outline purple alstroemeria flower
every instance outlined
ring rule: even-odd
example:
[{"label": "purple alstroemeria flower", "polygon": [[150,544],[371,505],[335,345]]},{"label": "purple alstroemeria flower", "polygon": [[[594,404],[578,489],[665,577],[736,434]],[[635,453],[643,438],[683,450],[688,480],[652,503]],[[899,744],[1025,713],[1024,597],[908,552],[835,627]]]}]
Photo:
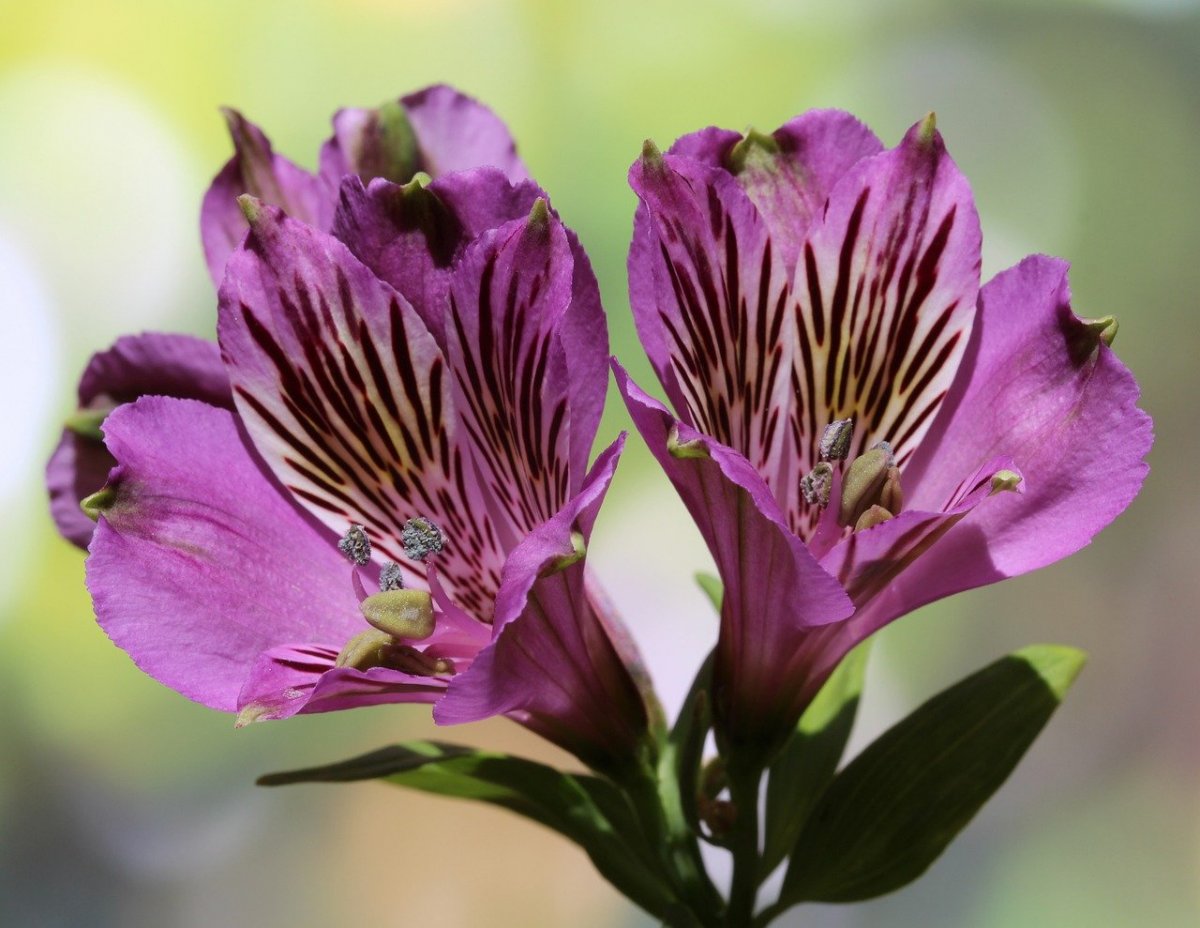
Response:
[{"label": "purple alstroemeria flower", "polygon": [[980,228],[969,186],[948,155],[931,117],[912,128],[897,148],[886,150],[868,129],[846,113],[814,110],[767,135],[708,129],[680,139],[664,156],[649,143],[629,178],[640,199],[629,260],[631,300],[640,336],[675,413],[642,392],[617,365],[618,381],[634,421],[700,526],[725,584],[714,684],[717,731],[724,741],[753,754],[777,745],[836,664],[857,643],[893,619],[932,600],[1044,566],[1081,548],[1128,505],[1143,482],[1152,432],[1133,378],[1109,348],[1116,323],[1078,318],[1071,310],[1065,262],[1032,256],[980,288]]},{"label": "purple alstroemeria flower", "polygon": [[[216,287],[222,282],[226,262],[249,229],[236,197],[247,193],[285,210],[289,215],[329,232],[342,179],[352,174],[367,183],[378,176],[400,184],[409,182],[420,171],[434,178],[450,172],[491,165],[515,183],[529,178],[507,127],[488,107],[450,87],[437,84],[375,108],[344,108],[333,116],[333,134],[321,147],[319,172],[314,176],[274,151],[265,133],[231,108],[225,111],[235,151],[211,183],[201,205],[200,231],[209,270]],[[143,395],[164,395],[198,399],[232,409],[229,382],[216,345],[195,337],[150,333],[125,337],[91,359],[79,384],[79,409],[69,418],[46,472],[52,515],[62,536],[85,549],[94,529],[94,517],[81,509],[80,502],[101,488],[114,461],[102,442],[100,426],[110,411]],[[416,276],[424,272],[418,253]]]},{"label": "purple alstroemeria flower", "polygon": [[382,703],[427,702],[441,724],[508,715],[602,770],[638,757],[645,748],[649,714],[640,661],[585,574],[586,544],[621,451],[619,439],[587,469],[608,379],[606,328],[594,274],[581,247],[536,185],[490,166],[402,184],[350,174],[342,179],[326,232],[250,195],[239,200],[250,231],[227,260],[219,297],[218,342],[233,405],[171,396],[144,396],[109,413],[102,428],[115,465],[93,508],[99,513],[86,573],[100,624],[146,673],[200,703],[239,714],[240,723]]},{"label": "purple alstroemeria flower", "polygon": [[206,259],[215,285],[221,284],[225,263],[247,233],[247,222],[237,204],[237,197],[246,193],[285,210],[291,217],[328,232],[335,218],[337,196],[344,176],[357,175],[366,183],[378,177],[404,185],[420,172],[432,178],[481,166],[498,168],[513,182],[529,179],[506,125],[486,106],[446,85],[434,85],[375,108],[343,108],[333,116],[333,135],[321,147],[318,173],[312,174],[275,152],[266,134],[235,110],[224,111],[236,152],[217,175],[201,203],[201,231]]}]

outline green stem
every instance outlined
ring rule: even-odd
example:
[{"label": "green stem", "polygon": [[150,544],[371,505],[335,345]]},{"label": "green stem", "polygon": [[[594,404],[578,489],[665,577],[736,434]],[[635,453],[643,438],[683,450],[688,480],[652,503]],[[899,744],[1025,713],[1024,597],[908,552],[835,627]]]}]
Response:
[{"label": "green stem", "polygon": [[729,789],[737,811],[733,829],[729,835],[728,846],[733,856],[733,878],[726,920],[727,928],[748,928],[752,925],[758,890],[759,848],[758,796],[762,769],[755,767],[749,770],[729,770]]},{"label": "green stem", "polygon": [[685,825],[682,831],[675,822],[676,817],[667,815],[664,809],[657,778],[649,767],[641,767],[638,772],[624,779],[622,784],[634,807],[652,844],[659,849],[661,858],[672,879],[677,897],[685,904],[694,923],[711,928],[719,926],[723,901],[704,868],[695,836]]}]

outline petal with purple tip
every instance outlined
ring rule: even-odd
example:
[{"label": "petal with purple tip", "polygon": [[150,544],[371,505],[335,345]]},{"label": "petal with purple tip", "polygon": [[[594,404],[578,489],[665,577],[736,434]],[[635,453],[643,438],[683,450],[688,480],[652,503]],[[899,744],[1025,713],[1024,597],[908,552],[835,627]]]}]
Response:
[{"label": "petal with purple tip", "polygon": [[334,116],[334,135],[323,147],[320,158],[322,175],[334,190],[345,175],[358,174],[366,181],[379,176],[398,183],[407,183],[418,170],[435,177],[488,164],[501,170],[512,180],[522,180],[528,176],[506,126],[490,109],[474,99],[446,85],[434,85],[376,109],[349,108],[341,110]]},{"label": "petal with purple tip", "polygon": [[693,161],[650,151],[630,169],[630,182],[642,201],[635,223],[635,235],[630,255],[630,296],[639,332],[661,381],[684,421],[745,455],[764,475],[775,492],[783,492],[776,484],[800,479],[789,473],[783,421],[790,397],[794,322],[789,287],[791,268],[779,260],[766,224],[731,174]]},{"label": "petal with purple tip", "polygon": [[406,558],[399,540],[407,520],[419,516],[431,519],[447,535],[446,550],[438,556],[438,568],[454,599],[479,618],[488,619],[503,557],[496,534],[472,487],[474,479],[455,434],[456,420],[445,358],[415,311],[394,289],[379,280],[337,240],[262,204],[246,246],[233,256],[220,296],[218,331],[240,413],[261,455],[284,485],[321,520],[340,534],[350,523],[364,524],[378,556],[401,563],[408,580],[424,585],[425,567]]},{"label": "petal with purple tip", "polygon": [[922,559],[901,577],[888,599],[875,608],[896,613],[951,594],[1042,567],[1079,550],[1131,503],[1149,470],[1144,460],[1152,441],[1151,420],[1137,405],[1139,390],[1132,375],[1098,334],[1071,311],[1066,262],[1036,255],[995,277],[981,292],[979,316],[961,371],[940,415],[905,474],[913,506],[925,506],[952,491],[952,474],[962,473],[990,455],[1009,454],[1023,474],[1025,492],[979,509],[947,535],[934,558]]},{"label": "petal with purple tip", "polygon": [[142,395],[163,395],[197,399],[219,407],[233,408],[229,384],[216,344],[192,336],[154,333],[120,337],[110,348],[91,357],[78,386],[78,410],[48,463],[46,474],[51,513],[61,534],[79,547],[86,547],[96,523],[80,509],[80,501],[101,488],[115,462],[96,431],[109,411]]},{"label": "petal with purple tip", "polygon": [[87,580],[101,627],[149,675],[198,702],[228,712],[238,707],[238,694],[258,653],[286,641],[312,641],[336,647],[361,628],[361,619],[344,562],[333,541],[290,502],[243,443],[234,415],[199,402],[165,397],[145,397],[114,412],[105,423],[106,442],[118,462],[108,484],[113,497],[100,517],[87,561]]},{"label": "petal with purple tip", "polygon": [[456,173],[437,179],[425,187],[415,184],[401,186],[378,178],[369,184],[352,175],[342,180],[332,231],[360,261],[409,300],[444,350],[444,320],[447,287],[453,264],[472,240],[504,223],[527,216],[537,198],[544,195],[533,182],[512,183],[499,169],[487,167]]},{"label": "petal with purple tip", "polygon": [[[952,162],[930,119],[913,127],[898,147],[860,162],[833,188],[823,222],[811,232],[799,261],[794,289],[801,303],[797,318],[797,345],[791,377],[795,395],[786,426],[802,474],[817,463],[817,446],[825,425],[836,419],[852,418],[856,424],[851,459],[880,440],[888,440],[902,469],[931,423],[953,379],[970,333],[979,281],[980,241],[979,223],[968,184]],[[813,521],[793,486],[786,508],[795,515],[794,529],[808,533]]]},{"label": "petal with purple tip", "polygon": [[552,518],[529,534],[509,556],[497,602],[493,642],[482,650],[469,670],[452,679],[445,698],[435,707],[434,717],[442,725],[478,720],[498,714],[508,714],[596,768],[611,770],[634,759],[647,730],[648,714],[636,684],[585,591],[585,566],[573,535],[579,533],[584,547],[613,474],[623,443],[623,436],[599,457],[579,494]]},{"label": "petal with purple tip", "polygon": [[332,190],[323,181],[273,151],[270,141],[260,129],[235,110],[225,108],[224,112],[235,147],[235,154],[215,177],[202,201],[200,217],[201,235],[211,278],[218,287],[223,277],[226,262],[245,236],[248,226],[237,201],[239,195],[248,194],[281,208],[292,217],[325,229],[332,219]]},{"label": "petal with purple tip", "polygon": [[577,489],[583,476],[596,422],[584,419],[581,430],[575,421],[576,401],[602,402],[606,381],[595,365],[607,345],[601,321],[600,337],[587,343],[563,335],[574,332],[569,319],[584,308],[574,301],[575,265],[566,230],[541,200],[528,217],[505,225],[474,242],[455,269],[446,332],[457,413],[469,446],[479,488],[506,550],[511,550],[524,535],[554,515]]},{"label": "petal with purple tip", "polygon": [[393,703],[433,703],[445,690],[446,678],[417,676],[389,668],[375,667],[365,671],[334,667],[339,650],[321,645],[283,645],[264,652],[255,660],[238,699],[238,727],[255,722],[287,718],[300,713],[306,714]]},{"label": "petal with purple tip", "polygon": [[766,746],[792,727],[803,707],[806,692],[803,661],[797,659],[804,642],[817,628],[846,619],[854,607],[836,580],[823,570],[800,540],[789,531],[777,503],[760,475],[741,455],[679,422],[659,404],[644,394],[614,361],[618,385],[638,429],[681,496],[710,548],[725,586],[714,680],[718,725],[727,739]]}]

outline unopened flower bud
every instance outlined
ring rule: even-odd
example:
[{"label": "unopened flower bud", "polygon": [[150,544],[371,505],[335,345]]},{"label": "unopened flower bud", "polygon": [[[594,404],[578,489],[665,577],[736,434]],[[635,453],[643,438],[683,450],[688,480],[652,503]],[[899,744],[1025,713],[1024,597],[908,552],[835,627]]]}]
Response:
[{"label": "unopened flower bud", "polygon": [[848,455],[853,435],[854,427],[852,419],[843,419],[833,421],[826,426],[819,444],[819,451],[821,459],[825,461],[836,460],[844,460]]},{"label": "unopened flower bud", "polygon": [[817,464],[810,473],[804,476],[801,480],[800,486],[802,495],[806,503],[823,508],[828,505],[831,492],[833,471],[831,465],[823,461]]},{"label": "unopened flower bud", "polygon": [[367,597],[360,605],[360,610],[368,623],[380,631],[395,639],[421,640],[429,637],[435,628],[431,596],[427,591],[411,589],[395,589],[381,592]]},{"label": "unopened flower bud", "polygon": [[401,532],[401,540],[406,556],[417,561],[423,561],[432,555],[442,551],[444,546],[444,536],[440,528],[428,518],[418,517],[407,520]]},{"label": "unopened flower bud", "polygon": [[859,517],[876,502],[892,465],[890,449],[877,446],[855,459],[847,469],[843,477],[839,515],[839,523],[844,526],[855,525]]},{"label": "unopened flower bud", "polygon": [[349,529],[338,542],[338,548],[353,564],[360,566],[366,565],[371,560],[371,544],[363,526],[358,524],[352,524]]}]

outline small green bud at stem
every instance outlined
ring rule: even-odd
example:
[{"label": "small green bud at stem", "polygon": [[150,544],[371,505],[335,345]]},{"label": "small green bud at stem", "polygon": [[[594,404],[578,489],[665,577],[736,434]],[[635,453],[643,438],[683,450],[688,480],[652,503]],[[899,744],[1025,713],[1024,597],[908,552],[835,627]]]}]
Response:
[{"label": "small green bud at stem", "polygon": [[378,630],[395,639],[423,640],[431,635],[435,626],[431,597],[427,591],[412,589],[395,589],[380,592],[367,597],[360,605],[360,610],[368,623]]}]

